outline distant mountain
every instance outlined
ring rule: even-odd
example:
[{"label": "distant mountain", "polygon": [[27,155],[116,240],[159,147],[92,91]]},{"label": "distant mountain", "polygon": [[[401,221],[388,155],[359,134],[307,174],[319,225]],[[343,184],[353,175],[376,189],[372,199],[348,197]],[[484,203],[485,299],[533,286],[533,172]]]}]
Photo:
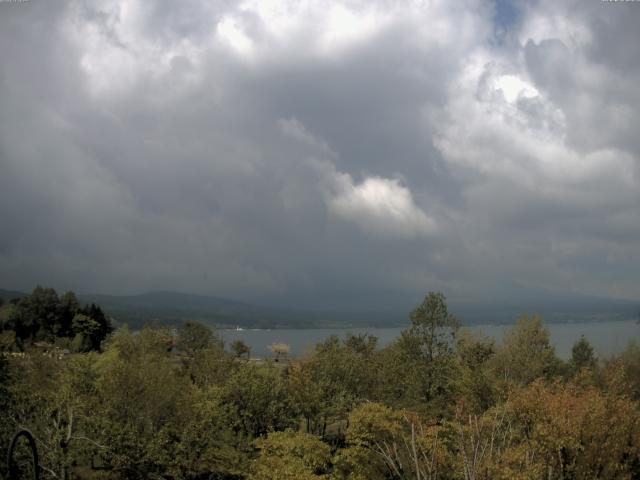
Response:
[{"label": "distant mountain", "polygon": [[[176,325],[185,320],[196,320],[221,328],[262,328],[266,329],[289,328],[342,328],[403,326],[409,324],[409,312],[416,306],[407,304],[407,308],[382,311],[324,311],[316,309],[297,309],[273,306],[264,306],[223,298],[166,291],[157,291],[136,295],[77,294],[80,303],[97,303],[120,325],[127,324],[134,329],[140,328],[146,324]],[[470,303],[450,303],[449,310],[465,325],[492,324],[510,324],[523,314],[540,314],[547,323],[559,323],[640,319],[640,302],[525,288],[511,288],[506,298],[487,297],[485,301]],[[7,300],[28,295],[22,292],[0,289],[0,298]]]},{"label": "distant mountain", "polygon": [[[178,323],[189,318],[220,327],[267,328],[318,328],[341,327],[378,327],[407,325],[410,310],[416,305],[407,306],[405,310],[379,312],[351,311],[320,311],[316,309],[291,309],[282,307],[262,306],[222,298],[171,292],[151,292],[146,294],[127,296],[93,295],[77,295],[82,302],[94,302],[99,304],[120,323],[127,323],[134,328],[148,322],[163,324]],[[514,291],[510,298],[502,302],[490,300],[469,304],[450,304],[450,311],[464,324],[512,324],[522,314],[540,314],[546,322],[557,323],[637,319],[640,311],[640,302],[539,290],[533,291]]]},{"label": "distant mountain", "polygon": [[266,328],[297,328],[366,326],[380,326],[398,324],[398,318],[391,318],[387,315],[368,313],[323,312],[261,306],[222,298],[173,292],[158,291],[135,295],[120,296],[96,294],[79,294],[78,299],[84,303],[97,303],[120,324],[127,324],[135,329],[147,323],[168,324],[176,324],[186,320],[196,320],[221,327]]},{"label": "distant mountain", "polygon": [[7,301],[17,298],[19,298],[29,295],[26,293],[17,291],[0,289],[0,299]]},{"label": "distant mountain", "polygon": [[[172,292],[157,291],[136,295],[119,296],[98,294],[78,294],[78,299],[82,302],[99,304],[111,316],[120,324],[127,324],[133,328],[138,328],[148,323],[165,324],[177,324],[188,319],[224,326],[251,326],[262,324],[264,316],[260,309],[244,303],[220,298]],[[268,323],[276,323],[276,318],[269,316]]]},{"label": "distant mountain", "polygon": [[[107,315],[113,318],[117,325],[128,325],[135,330],[148,324],[163,325],[176,325],[186,320],[197,320],[207,324],[221,328],[262,328],[266,329],[287,328],[300,328],[386,326],[397,324],[406,319],[406,314],[396,317],[387,313],[371,312],[340,312],[294,309],[255,305],[239,301],[216,297],[165,291],[158,291],[134,295],[76,294],[81,304],[95,303],[101,306]],[[0,298],[6,301],[29,295],[24,292],[0,289]]]},{"label": "distant mountain", "polygon": [[640,302],[623,299],[616,299],[540,289],[530,289],[521,288],[510,290],[510,296],[504,300],[488,299],[484,302],[477,302],[473,304],[466,304],[454,305],[449,309],[465,323],[474,324],[484,324],[488,323],[503,324],[513,323],[519,316],[537,314],[541,315],[544,321],[551,323],[563,323],[597,321],[639,319],[640,311]]}]

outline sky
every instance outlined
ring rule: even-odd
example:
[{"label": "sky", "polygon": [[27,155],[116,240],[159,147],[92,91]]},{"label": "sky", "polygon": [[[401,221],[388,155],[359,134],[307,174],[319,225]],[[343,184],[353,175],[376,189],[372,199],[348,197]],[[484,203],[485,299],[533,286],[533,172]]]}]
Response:
[{"label": "sky", "polygon": [[255,0],[119,0],[85,1],[0,1],[0,288],[28,290],[39,284],[88,293],[130,294],[153,290],[172,290],[272,304],[324,308],[382,308],[414,302],[428,291],[438,290],[457,302],[506,299],[524,291],[557,291],[640,300],[640,2],[552,1]]}]

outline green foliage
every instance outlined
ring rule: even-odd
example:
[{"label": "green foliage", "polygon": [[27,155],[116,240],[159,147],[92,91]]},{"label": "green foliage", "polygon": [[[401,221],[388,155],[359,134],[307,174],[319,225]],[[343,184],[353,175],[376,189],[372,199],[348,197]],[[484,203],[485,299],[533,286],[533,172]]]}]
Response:
[{"label": "green foliage", "polygon": [[217,385],[223,385],[234,372],[238,368],[238,364],[231,355],[228,354],[221,348],[215,346],[213,347],[198,351],[191,357],[183,358],[183,368],[185,373],[197,387],[209,387]]},{"label": "green foliage", "polygon": [[243,341],[238,339],[232,342],[230,346],[231,350],[232,350],[236,357],[240,358],[245,355],[249,359],[251,348]]},{"label": "green foliage", "polygon": [[95,375],[92,370],[96,358],[86,355],[79,355],[63,363],[46,355],[36,354],[16,359],[16,366],[20,371],[21,381],[15,384],[11,394],[13,400],[9,409],[15,422],[14,432],[18,425],[27,428],[36,436],[42,466],[45,471],[60,478],[67,478],[74,462],[83,455],[94,441],[90,426],[92,421],[95,389]]},{"label": "green foliage", "polygon": [[325,436],[328,425],[345,421],[354,403],[373,397],[377,372],[372,367],[375,362],[373,346],[378,339],[369,336],[358,338],[348,335],[343,342],[337,336],[331,336],[324,342],[317,345],[314,355],[293,365],[289,376],[291,380],[296,401],[305,418],[307,431]]},{"label": "green foliage", "polygon": [[374,353],[378,342],[378,338],[367,333],[355,335],[350,333],[348,333],[344,341],[345,347],[354,353],[369,357]]},{"label": "green foliage", "polygon": [[[12,392],[14,388],[14,381],[9,360],[0,351],[0,412],[4,412],[0,417],[0,445],[8,445],[15,428],[14,421],[8,414],[12,412],[12,407],[13,403]],[[3,471],[5,467],[4,462],[0,462],[0,478],[4,478],[3,475],[7,472]]]},{"label": "green foliage", "polygon": [[98,349],[101,341],[100,326],[98,322],[92,318],[78,312],[73,318],[72,323],[72,330],[74,337],[71,346],[73,352],[87,352],[93,350]]},{"label": "green foliage", "polygon": [[385,480],[389,478],[387,474],[387,469],[382,460],[380,460],[372,450],[361,446],[351,445],[337,451],[333,459],[333,473],[332,478],[336,480]]},{"label": "green foliage", "polygon": [[596,367],[597,361],[593,348],[585,337],[583,336],[572,346],[572,354],[570,362],[570,367],[573,372],[578,372],[582,369],[592,369]]},{"label": "green foliage", "polygon": [[455,339],[459,326],[458,322],[448,311],[444,294],[430,292],[423,301],[410,315],[411,325],[409,329],[403,331],[397,345],[400,351],[398,360],[403,364],[411,366],[408,375],[415,379],[409,383],[412,388],[413,406],[417,406],[416,402],[423,404],[428,408],[443,411],[450,408],[452,397],[456,388],[455,379],[458,375],[454,354],[455,346]]},{"label": "green foliage", "polygon": [[635,399],[640,401],[640,345],[634,341],[630,341],[626,348],[619,356],[609,360],[605,374],[605,382],[611,386],[617,391],[626,393]]},{"label": "green foliage", "polygon": [[265,438],[256,440],[255,444],[260,451],[259,457],[252,462],[250,480],[310,480],[324,478],[329,466],[331,455],[329,446],[321,441],[317,436],[288,429],[280,432],[272,432]]},{"label": "green foliage", "polygon": [[73,322],[73,318],[77,315],[80,310],[80,306],[78,300],[73,292],[65,292],[60,298],[58,304],[58,320],[53,329],[53,333],[58,337],[72,337]]},{"label": "green foliage", "polygon": [[515,326],[506,333],[503,343],[498,349],[494,358],[493,367],[499,379],[505,384],[527,385],[537,378],[550,379],[561,372],[562,366],[560,361],[556,356],[554,347],[550,343],[548,329],[543,326],[541,318],[537,316],[528,317],[524,316],[519,318]]},{"label": "green foliage", "polygon": [[457,320],[453,316],[449,314],[445,296],[439,292],[429,292],[421,303],[410,313],[411,326],[406,333],[409,336],[419,339],[419,343],[422,354],[431,361],[440,356],[446,355],[452,352],[453,345],[452,342],[459,327]]},{"label": "green foliage", "polygon": [[462,329],[459,333],[457,341],[457,351],[459,366],[458,388],[460,400],[468,412],[478,413],[488,410],[494,403],[496,394],[492,377],[491,364],[496,352],[494,341],[480,334],[473,335],[468,329]]},{"label": "green foliage", "polygon": [[231,423],[226,406],[220,400],[219,396],[215,390],[207,390],[194,393],[191,415],[183,425],[175,425],[164,427],[152,441],[151,445],[153,452],[149,457],[157,464],[156,469],[160,470],[160,466],[170,478],[188,479],[203,478],[223,478],[228,479],[245,478],[249,467],[247,457],[237,443],[237,439],[230,427]]},{"label": "green foliage", "polygon": [[189,320],[184,322],[179,329],[176,344],[176,348],[190,355],[202,350],[215,346],[222,348],[222,340],[208,327],[196,321]]},{"label": "green foliage", "polygon": [[587,478],[636,478],[640,445],[640,416],[637,406],[626,397],[604,393],[592,387],[585,388],[571,384],[556,383],[548,385],[539,380],[526,387],[515,391],[506,406],[511,418],[511,439],[504,446],[504,453],[496,459],[496,478],[522,478],[524,474],[534,478],[580,479]]},{"label": "green foliage", "polygon": [[395,437],[401,434],[402,430],[400,424],[401,414],[393,409],[382,404],[374,403],[365,403],[352,411],[349,417],[349,427],[347,437],[348,442],[353,445],[362,446],[370,446],[376,442],[390,441]]},{"label": "green foliage", "polygon": [[[598,365],[586,339],[576,341],[567,376],[549,341],[549,333],[538,318],[522,318],[501,343],[458,329],[441,294],[429,294],[412,315],[412,324],[396,342],[377,350],[377,338],[366,335],[327,338],[305,357],[284,362],[240,360],[244,348],[235,348],[236,355],[225,352],[214,331],[208,334],[197,324],[185,326],[181,333],[185,348],[176,352],[173,330],[147,328],[132,334],[126,327],[102,340],[109,324],[98,306],[79,307],[72,293],[56,299],[51,289],[39,289],[35,297],[0,306],[0,337],[8,339],[0,358],[0,445],[4,445],[19,426],[29,428],[36,436],[45,478],[161,479],[172,480],[436,480],[640,478],[640,347],[632,343],[622,354]],[[29,342],[43,337],[62,345],[69,342],[74,352],[62,355],[47,344],[29,347]],[[55,303],[57,309],[46,323],[32,323],[33,312],[46,312]],[[22,336],[27,331],[25,352],[13,352]],[[74,336],[58,337],[62,331]]]},{"label": "green foliage", "polygon": [[[453,432],[449,426],[436,423],[408,411],[398,411],[377,403],[366,403],[354,409],[349,418],[349,427],[347,433],[348,448],[346,457],[340,459],[340,478],[354,479],[363,478],[366,473],[372,478],[423,479],[449,478],[453,468],[453,456],[451,451]],[[348,457],[355,457],[366,462],[365,466],[348,461]],[[347,468],[350,462],[353,469]]]},{"label": "green foliage", "polygon": [[94,349],[98,349],[102,341],[107,338],[107,336],[113,332],[113,327],[110,320],[106,316],[100,306],[93,303],[79,309],[78,312],[87,316],[95,320],[99,324],[99,329],[95,339]]},{"label": "green foliage", "polygon": [[68,292],[59,297],[54,289],[37,286],[31,294],[19,299],[15,302],[0,307],[0,332],[12,331],[16,340],[11,343],[9,334],[4,336],[1,343],[4,349],[22,349],[25,344],[40,341],[53,343],[61,339],[67,339],[72,340],[72,347],[78,352],[100,349],[101,343],[113,330],[110,321],[106,317],[100,307],[94,304],[81,308],[74,293]]},{"label": "green foliage", "polygon": [[0,306],[0,331],[13,328],[14,323],[14,319],[17,313],[17,306],[8,302],[7,304]]},{"label": "green foliage", "polygon": [[277,342],[268,346],[268,348],[275,356],[275,361],[277,362],[283,358],[287,358],[290,352],[290,347],[287,343]]},{"label": "green foliage", "polygon": [[30,296],[20,299],[18,306],[20,310],[20,326],[23,327],[15,332],[22,338],[32,338],[38,340],[48,340],[52,338],[54,331],[60,323],[59,300],[58,296],[54,289],[50,288],[43,288],[39,286],[33,290]]},{"label": "green foliage", "polygon": [[245,362],[236,369],[222,388],[222,400],[227,404],[234,419],[234,427],[237,432],[250,439],[265,435],[270,431],[283,429],[296,426],[298,422],[298,415],[284,371],[269,363],[262,366],[258,366]]},{"label": "green foliage", "polygon": [[16,352],[22,350],[22,346],[21,343],[17,337],[15,331],[11,330],[5,330],[0,333],[0,352]]},{"label": "green foliage", "polygon": [[167,332],[157,330],[145,329],[138,336],[123,332],[118,334],[108,348],[103,359],[98,365],[101,375],[99,388],[105,408],[112,410],[110,416],[123,423],[134,425],[138,431],[154,431],[167,421],[174,418],[181,411],[175,407],[191,389],[188,379],[179,375],[174,362],[170,357],[167,346],[171,344]]},{"label": "green foliage", "polygon": [[[208,389],[208,382],[201,382],[201,388],[194,384],[188,372],[193,371],[177,363],[171,353],[172,338],[169,331],[146,329],[134,336],[125,330],[115,335],[96,366],[99,374],[96,391],[101,404],[96,410],[96,430],[101,432],[101,444],[106,447],[98,452],[102,463],[107,464],[125,478],[148,478],[152,476],[189,479],[202,478],[241,478],[247,467],[243,452],[237,448],[236,435],[232,428],[234,423],[228,415],[230,407],[222,403],[219,390]],[[207,354],[210,350],[197,351],[194,361]]]}]

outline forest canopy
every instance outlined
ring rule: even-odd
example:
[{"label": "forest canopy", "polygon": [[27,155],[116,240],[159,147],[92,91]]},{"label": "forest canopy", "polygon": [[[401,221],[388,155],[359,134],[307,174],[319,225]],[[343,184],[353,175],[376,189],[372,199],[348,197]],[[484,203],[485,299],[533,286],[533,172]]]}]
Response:
[{"label": "forest canopy", "polygon": [[104,313],[100,306],[93,303],[81,307],[74,293],[70,291],[59,296],[54,289],[37,286],[31,294],[0,304],[0,351],[22,350],[28,345],[38,342],[46,342],[78,352],[87,352],[93,350],[99,350],[102,342],[113,330],[111,321]]},{"label": "forest canopy", "polygon": [[[506,479],[631,479],[640,477],[640,348],[632,344],[619,356],[599,360],[585,337],[576,340],[570,360],[558,358],[541,318],[522,316],[500,342],[466,330],[449,314],[443,294],[429,293],[410,315],[411,324],[396,341],[380,349],[374,335],[331,336],[299,359],[274,350],[275,360],[254,359],[238,344],[227,350],[217,333],[194,321],[178,329],[146,328],[136,333],[124,328],[106,334],[99,350],[91,343],[62,356],[50,356],[33,349],[0,355],[0,405],[5,413],[0,424],[0,444],[4,449],[17,428],[27,428],[34,434],[41,457],[42,478],[117,479],[349,480]],[[50,289],[36,289],[31,298],[10,304],[12,318],[26,319],[32,311],[47,318],[18,330],[21,340],[75,338],[84,334],[100,307],[77,307],[71,295],[56,296]]]}]

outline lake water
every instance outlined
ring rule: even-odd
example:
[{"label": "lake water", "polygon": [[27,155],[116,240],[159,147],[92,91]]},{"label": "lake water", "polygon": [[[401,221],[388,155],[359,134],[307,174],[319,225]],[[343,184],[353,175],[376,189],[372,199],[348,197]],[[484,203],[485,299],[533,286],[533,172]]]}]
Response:
[{"label": "lake water", "polygon": [[[264,358],[273,356],[267,347],[276,342],[287,343],[291,348],[291,356],[298,356],[313,349],[314,345],[323,341],[331,335],[336,335],[342,338],[349,332],[355,334],[367,333],[378,337],[378,347],[385,346],[399,336],[404,327],[393,328],[361,328],[341,329],[337,328],[319,329],[236,330],[221,330],[222,335],[227,345],[236,339],[240,339],[250,346],[252,356]],[[605,358],[623,350],[631,340],[640,341],[640,325],[634,321],[613,321],[615,322],[546,324],[551,334],[551,341],[555,346],[557,354],[563,358],[570,358],[572,345],[583,335],[587,338],[600,358]],[[481,332],[488,336],[495,338],[497,342],[501,341],[505,332],[513,325],[481,325],[469,327],[472,331]]]}]

